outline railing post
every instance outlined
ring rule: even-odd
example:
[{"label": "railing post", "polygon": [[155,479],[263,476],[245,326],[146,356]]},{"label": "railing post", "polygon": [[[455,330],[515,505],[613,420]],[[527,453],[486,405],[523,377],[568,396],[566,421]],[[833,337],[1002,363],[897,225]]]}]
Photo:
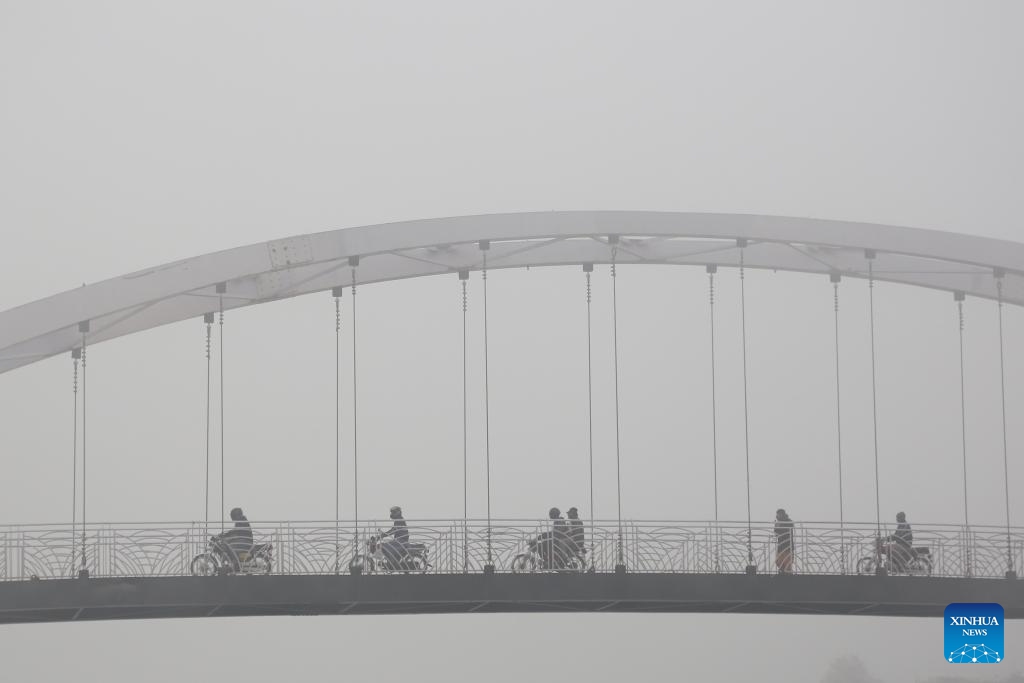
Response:
[{"label": "railing post", "polygon": [[[630,527],[633,531],[632,555],[633,559],[632,564],[635,568],[640,566],[640,528],[635,524],[630,524]],[[623,571],[625,571],[627,567],[623,566]]]},{"label": "railing post", "polygon": [[711,523],[705,524],[705,534],[704,549],[702,555],[702,562],[703,566],[712,568],[715,573],[717,573],[717,569],[713,560],[713,549],[712,545],[713,539],[713,527]]},{"label": "railing post", "polygon": [[844,528],[841,536],[840,551],[841,566],[843,575],[847,574],[850,570],[850,548],[846,541],[845,528]]},{"label": "railing post", "polygon": [[[887,533],[883,534],[883,529],[879,524],[876,537],[875,548],[875,553],[876,563],[875,574],[878,576],[884,576],[888,575],[888,570],[882,559],[882,548],[883,540],[887,535]],[[889,556],[889,560],[891,561],[891,556]]]},{"label": "railing post", "polygon": [[964,531],[965,552],[964,556],[965,560],[964,576],[968,578],[972,577],[974,574],[973,559],[975,553],[973,548],[974,540],[973,535],[969,526],[965,524]]},{"label": "railing post", "polygon": [[469,561],[469,552],[468,548],[469,540],[468,522],[467,518],[462,520],[463,552],[463,573],[468,573]]}]

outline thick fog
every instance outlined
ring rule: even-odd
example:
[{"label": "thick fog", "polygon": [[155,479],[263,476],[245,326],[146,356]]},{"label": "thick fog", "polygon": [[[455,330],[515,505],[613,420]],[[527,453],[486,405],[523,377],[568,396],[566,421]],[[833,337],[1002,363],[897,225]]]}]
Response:
[{"label": "thick fog", "polygon": [[[903,225],[1024,241],[1024,101],[1020,84],[1022,9],[1018,3],[518,3],[0,2],[0,311],[81,285],[198,254],[297,234],[415,218],[535,210],[619,209],[777,214]],[[688,677],[696,680],[923,681],[945,676],[939,620],[721,615],[468,616],[275,618],[10,626],[0,628],[0,654],[11,679],[173,680],[230,669],[224,649],[245,649],[252,681],[376,674],[399,638],[409,653],[390,673],[436,679]],[[358,294],[359,516],[383,518],[398,503],[410,520],[462,516],[462,321],[459,282],[453,275],[361,287]],[[334,518],[334,301],[323,293],[227,313],[225,325],[225,507],[242,506],[253,521]],[[489,274],[492,500],[494,517],[540,518],[551,505],[587,507],[587,401],[584,279],[579,267]],[[713,512],[707,275],[695,267],[625,266],[618,276],[623,515],[633,519],[706,520]],[[206,365],[203,324],[195,319],[97,345],[88,352],[88,514],[91,521],[190,521],[203,516]],[[838,519],[832,290],[826,278],[760,270],[746,275],[752,511],[755,521],[768,521],[780,505],[798,522]],[[882,283],[876,287],[881,515],[888,522],[902,509],[914,523],[959,523],[964,516],[957,323],[952,294]],[[72,361],[63,355],[0,376],[0,524],[71,521]],[[966,301],[966,396],[969,512],[973,524],[1005,524],[996,304]],[[845,279],[840,290],[845,519],[875,521],[867,283]],[[724,268],[715,281],[720,517],[746,519],[738,273]],[[599,265],[594,276],[595,510],[599,517],[615,516],[614,419],[609,272]],[[472,516],[484,515],[483,350],[480,277],[469,282],[469,507]],[[1024,442],[1024,310],[1005,310],[1011,517],[1019,524]],[[352,516],[351,296],[342,300],[342,511]],[[1024,633],[1011,621],[1003,677],[1013,672]]]}]

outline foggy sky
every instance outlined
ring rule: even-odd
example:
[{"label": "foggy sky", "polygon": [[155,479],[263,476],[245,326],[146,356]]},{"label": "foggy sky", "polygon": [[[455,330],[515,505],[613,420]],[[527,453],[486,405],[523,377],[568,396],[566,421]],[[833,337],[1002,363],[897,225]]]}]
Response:
[{"label": "foggy sky", "polygon": [[[636,209],[778,214],[908,225],[1023,241],[1022,8],[1014,3],[387,3],[23,3],[0,0],[0,309],[141,268],[233,246],[326,229],[424,217],[549,209]],[[670,675],[685,661],[706,680],[736,680],[756,662],[757,678],[815,682],[838,654],[856,652],[886,681],[942,674],[940,621],[736,616],[481,616],[471,617],[266,619],[3,627],[0,646],[7,669],[49,681],[95,667],[109,680],[133,680],[146,661],[161,661],[149,680],[178,680],[187,670],[215,671],[223,662],[200,649],[248,643],[267,661],[250,679],[277,680],[299,662],[310,678],[344,667],[367,676],[395,632],[408,638],[416,660],[457,680],[514,677],[537,652],[547,679],[579,671],[559,657],[560,647],[594,644],[598,654],[625,638],[621,662],[601,653],[582,667],[585,677],[609,681],[642,671]],[[462,515],[461,308],[454,275],[371,286],[359,291],[360,513],[380,517],[400,503],[410,519]],[[333,515],[334,302],[324,293],[228,313],[225,342],[227,507],[242,505],[252,519],[327,519]],[[586,505],[586,404],[583,275],[570,268],[493,273],[489,281],[494,516],[539,517],[551,506]],[[706,519],[711,516],[710,401],[706,276],[698,269],[649,266],[619,269],[624,515],[634,519]],[[205,366],[202,323],[195,319],[89,349],[89,519],[96,521],[192,520],[202,515]],[[824,278],[757,271],[748,276],[752,507],[758,520],[784,505],[797,521],[837,519],[831,289]],[[956,323],[951,294],[882,284],[877,287],[882,518],[904,508],[912,522],[958,522],[963,519]],[[70,518],[71,362],[63,356],[0,376],[0,523],[66,521]],[[967,302],[969,499],[972,522],[1003,522],[995,304]],[[844,280],[841,291],[846,519],[874,521],[866,283]],[[723,518],[744,518],[738,276],[722,270],[718,282],[720,508]],[[598,516],[610,515],[614,504],[609,277],[601,267],[595,275],[595,460]],[[470,283],[470,514],[482,514],[482,348],[478,275]],[[1024,397],[1024,313],[1006,310],[1011,493],[1021,489]],[[351,509],[351,412],[344,411],[343,509]],[[1007,649],[1024,647],[1024,639],[1011,622]],[[351,407],[350,370],[344,368],[343,406]],[[68,657],[42,657],[56,646]],[[466,665],[451,663],[466,646]]]}]

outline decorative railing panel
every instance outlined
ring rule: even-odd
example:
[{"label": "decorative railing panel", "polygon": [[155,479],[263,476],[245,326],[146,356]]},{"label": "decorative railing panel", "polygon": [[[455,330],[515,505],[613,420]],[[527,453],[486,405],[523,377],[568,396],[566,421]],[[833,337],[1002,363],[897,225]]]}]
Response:
[{"label": "decorative railing panel", "polygon": [[[91,524],[84,528],[61,525],[27,525],[0,527],[0,580],[74,578],[84,566],[90,577],[148,577],[189,575],[192,558],[206,551],[209,537],[220,530],[219,525],[184,524]],[[620,563],[631,573],[775,573],[777,541],[772,524],[651,521],[603,522],[584,522],[585,550],[575,571],[613,572]],[[530,541],[553,528],[548,521],[500,520],[408,520],[412,543],[424,544],[429,573],[482,573],[489,560],[496,572],[512,571],[516,556],[529,552]],[[366,552],[371,537],[390,527],[390,520],[359,522],[252,522],[256,543],[272,543],[272,574],[319,574],[348,573],[353,556]],[[926,569],[909,573],[948,577],[1003,578],[1009,568],[1024,567],[1024,529],[943,525],[914,525],[914,548],[928,548]],[[886,564],[885,553],[879,553],[876,538],[894,533],[892,525],[799,523],[795,524],[793,574],[834,575],[864,573],[864,567],[881,565],[892,573],[905,573],[905,568]]]}]

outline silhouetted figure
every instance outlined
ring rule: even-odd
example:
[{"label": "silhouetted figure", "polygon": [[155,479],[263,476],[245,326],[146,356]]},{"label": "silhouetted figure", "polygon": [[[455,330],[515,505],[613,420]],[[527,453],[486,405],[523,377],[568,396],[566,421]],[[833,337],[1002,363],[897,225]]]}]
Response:
[{"label": "silhouetted figure", "polygon": [[231,562],[232,568],[235,572],[240,571],[240,557],[251,552],[253,545],[253,535],[251,527],[241,508],[237,507],[230,510],[230,517],[234,522],[234,527],[214,537],[214,542]]},{"label": "silhouetted figure", "polygon": [[777,510],[774,531],[777,541],[776,565],[780,574],[791,574],[793,565],[794,543],[793,535],[794,525],[785,510],[781,508]]},{"label": "silhouetted figure", "polygon": [[577,507],[571,507],[567,512],[569,530],[568,535],[572,545],[571,549],[573,553],[582,556],[585,548],[585,535],[583,523],[579,518]]},{"label": "silhouetted figure", "polygon": [[552,521],[552,531],[539,534],[537,538],[538,551],[546,568],[553,569],[559,569],[566,565],[570,550],[571,543],[568,533],[568,527],[558,508],[554,507],[549,510],[549,517]]},{"label": "silhouetted figure", "polygon": [[913,546],[913,533],[910,525],[906,520],[906,516],[905,512],[900,512],[896,514],[897,526],[896,532],[888,539],[892,541],[891,561],[893,566],[893,570],[897,572],[905,572],[910,560],[914,555]]},{"label": "silhouetted figure", "polygon": [[409,532],[400,507],[396,505],[390,509],[390,518],[394,521],[391,529],[383,534],[383,536],[391,536],[392,540],[382,543],[381,549],[393,569],[399,569],[402,562],[407,553],[407,548],[409,541]]}]

